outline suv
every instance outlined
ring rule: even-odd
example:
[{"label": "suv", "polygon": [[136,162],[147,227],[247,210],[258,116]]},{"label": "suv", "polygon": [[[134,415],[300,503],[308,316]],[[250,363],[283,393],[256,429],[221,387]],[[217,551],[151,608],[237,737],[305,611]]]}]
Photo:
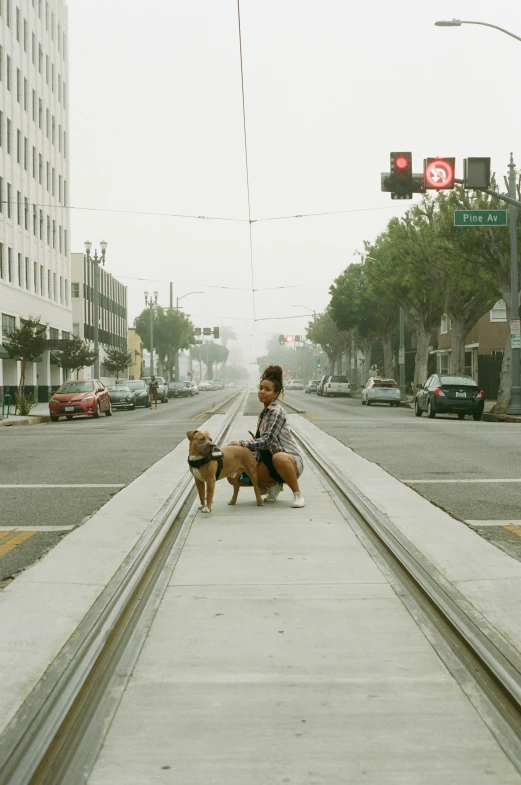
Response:
[{"label": "suv", "polygon": [[[159,386],[157,393],[158,400],[162,403],[168,403],[168,386],[164,377],[155,375],[155,378]],[[151,376],[141,377],[149,389],[151,379]]]},{"label": "suv", "polygon": [[330,375],[325,380],[323,386],[323,395],[326,397],[340,396],[351,397],[351,385],[347,376],[337,375]]},{"label": "suv", "polygon": [[287,391],[288,390],[304,390],[304,385],[302,381],[302,380],[297,379],[293,379],[288,382],[286,386]]},{"label": "suv", "polygon": [[317,388],[319,384],[319,380],[315,379],[316,380],[310,380],[307,384],[305,388],[305,393],[308,394],[315,393],[317,392]]}]

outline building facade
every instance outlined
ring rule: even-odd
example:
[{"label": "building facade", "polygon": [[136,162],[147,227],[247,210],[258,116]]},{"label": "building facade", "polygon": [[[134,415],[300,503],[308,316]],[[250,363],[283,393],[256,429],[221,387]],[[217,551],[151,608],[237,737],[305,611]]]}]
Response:
[{"label": "building facade", "polygon": [[134,380],[140,379],[143,374],[143,366],[144,358],[143,354],[144,350],[144,346],[142,341],[135,328],[128,328],[128,349],[132,356],[133,364],[128,368],[129,379]]},{"label": "building facade", "polygon": [[[0,311],[2,315],[2,342],[8,331],[20,325],[20,319],[33,317],[48,325],[48,337],[54,340],[68,337],[73,328],[70,295],[71,268],[69,245],[69,181],[68,40],[67,7],[64,0],[0,0]],[[26,375],[28,391],[37,392],[39,400],[47,400],[51,389],[61,382],[62,370],[54,363],[48,349],[39,362],[29,364]],[[0,346],[0,393],[17,386],[21,363],[7,358],[5,348]]]},{"label": "building facade", "polygon": [[[98,334],[101,380],[108,384],[114,377],[104,368],[103,361],[105,354],[104,347],[127,349],[127,287],[122,284],[100,265],[98,279],[99,292],[98,301]],[[72,253],[72,275],[71,290],[72,312],[72,330],[73,334],[90,343],[93,348],[94,330],[94,262],[82,253]],[[93,367],[80,372],[83,378],[93,378]]]}]

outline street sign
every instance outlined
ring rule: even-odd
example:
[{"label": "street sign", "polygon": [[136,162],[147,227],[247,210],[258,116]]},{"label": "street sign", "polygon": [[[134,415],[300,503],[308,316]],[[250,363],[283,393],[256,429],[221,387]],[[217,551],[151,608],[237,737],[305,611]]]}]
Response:
[{"label": "street sign", "polygon": [[402,344],[399,348],[399,365],[404,365],[405,363],[405,348]]},{"label": "street sign", "polygon": [[521,322],[519,318],[513,318],[510,323],[511,333],[511,348],[521,348]]},{"label": "street sign", "polygon": [[500,210],[454,210],[454,226],[507,226],[507,210],[498,209]]},{"label": "street sign", "polygon": [[426,189],[437,190],[451,189],[454,187],[455,167],[455,157],[447,158],[425,158],[424,165],[425,185]]}]

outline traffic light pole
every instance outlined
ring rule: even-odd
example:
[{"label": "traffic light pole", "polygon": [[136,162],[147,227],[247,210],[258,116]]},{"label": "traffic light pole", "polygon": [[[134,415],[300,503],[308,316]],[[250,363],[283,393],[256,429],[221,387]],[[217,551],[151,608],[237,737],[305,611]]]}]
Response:
[{"label": "traffic light pole", "polygon": [[405,402],[407,401],[405,377],[405,314],[403,306],[400,306],[399,313],[399,333],[400,331],[399,339],[400,343],[399,348],[399,375],[400,397],[400,401]]},{"label": "traffic light pole", "polygon": [[[521,379],[520,375],[521,363],[519,303],[518,257],[517,238],[517,207],[511,204],[510,209],[510,253],[511,275],[511,339],[512,373],[511,399],[508,413],[515,415],[521,414]],[[509,169],[509,195],[513,200],[516,195],[516,176],[515,165],[511,154]]]}]

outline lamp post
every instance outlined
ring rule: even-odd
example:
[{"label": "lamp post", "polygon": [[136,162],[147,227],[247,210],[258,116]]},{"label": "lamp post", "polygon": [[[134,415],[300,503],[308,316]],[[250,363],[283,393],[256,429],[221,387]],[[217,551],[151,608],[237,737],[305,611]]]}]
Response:
[{"label": "lamp post", "polygon": [[157,305],[158,296],[158,292],[155,290],[153,298],[148,296],[148,292],[145,292],[145,305],[149,308],[150,322],[150,376],[154,376],[154,341],[153,330],[154,310]]},{"label": "lamp post", "polygon": [[[517,232],[517,207],[510,202],[509,213],[510,235],[511,299],[511,313],[510,320],[511,334],[512,377],[510,403],[507,413],[515,415],[521,414],[521,349],[518,344],[520,328],[519,315],[519,294]],[[454,19],[452,20],[440,20],[435,22],[435,26],[452,27],[458,27],[464,24],[480,25],[493,28],[521,42],[520,37],[505,29],[489,23]],[[516,200],[516,172],[512,154],[509,165],[508,194],[512,200]],[[515,339],[516,346],[512,345]]]},{"label": "lamp post", "polygon": [[[190,295],[195,294],[205,294],[204,292],[198,291],[192,291],[180,297],[176,297],[176,310],[179,311],[179,301]],[[179,381],[179,349],[176,354],[175,377],[175,381]],[[190,371],[191,369],[191,347],[190,350]]]},{"label": "lamp post", "polygon": [[90,255],[92,244],[90,240],[84,242],[86,253],[87,263],[92,262],[93,266],[94,289],[93,306],[93,331],[94,351],[96,355],[94,363],[94,378],[98,379],[100,374],[99,351],[99,263],[105,264],[105,259],[107,246],[107,242],[103,240],[100,243],[101,255],[99,258],[96,248],[93,256]]}]

